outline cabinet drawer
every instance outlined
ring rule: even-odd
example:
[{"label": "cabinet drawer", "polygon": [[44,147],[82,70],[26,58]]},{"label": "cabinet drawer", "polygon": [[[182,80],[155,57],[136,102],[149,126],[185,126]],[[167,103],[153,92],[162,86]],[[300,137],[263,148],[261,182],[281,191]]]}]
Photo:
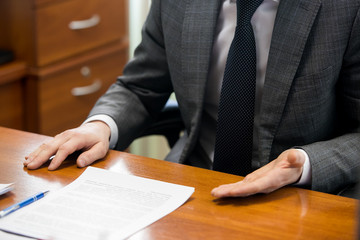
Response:
[{"label": "cabinet drawer", "polygon": [[52,4],[44,4],[35,9],[36,34],[35,38],[36,40],[37,58],[36,60],[37,66],[42,66],[103,45],[115,41],[119,41],[126,36],[127,16],[122,13],[127,12],[127,5],[125,0],[69,0],[67,1],[57,1]]},{"label": "cabinet drawer", "polygon": [[23,129],[23,102],[22,104],[23,98],[21,81],[20,80],[1,85],[0,86],[0,125],[6,127],[19,129]]},{"label": "cabinet drawer", "polygon": [[[127,60],[127,48],[122,51],[118,51],[94,60],[87,61],[80,65],[74,66],[60,73],[52,75],[48,77],[40,79],[39,83],[38,92],[39,96],[38,100],[39,108],[39,131],[40,133],[52,136],[64,130],[76,127],[84,121],[98,98],[107,90],[110,85],[116,81],[116,77],[122,74],[122,70]],[[76,92],[76,90],[89,90],[89,93],[83,93],[80,91]]]}]

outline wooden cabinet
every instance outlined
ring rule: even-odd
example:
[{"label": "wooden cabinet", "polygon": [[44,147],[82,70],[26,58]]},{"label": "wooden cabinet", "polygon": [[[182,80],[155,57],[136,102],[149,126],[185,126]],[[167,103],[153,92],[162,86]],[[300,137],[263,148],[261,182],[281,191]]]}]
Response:
[{"label": "wooden cabinet", "polygon": [[66,129],[78,126],[85,118],[96,101],[116,79],[117,76],[122,74],[122,70],[128,58],[128,9],[127,0],[0,0],[0,47],[14,50],[16,58],[26,62],[28,66],[27,78],[24,82],[24,109],[26,117],[23,129],[48,135],[54,135]]},{"label": "wooden cabinet", "polygon": [[0,126],[10,127],[8,128],[23,129],[24,127],[24,98],[23,89],[22,82],[23,84],[23,79],[26,73],[26,66],[24,62],[15,62],[7,64],[0,66]]},{"label": "wooden cabinet", "polygon": [[47,64],[54,62],[60,59],[75,55],[104,45],[113,42],[120,41],[126,34],[126,16],[125,12],[126,8],[124,0],[74,0],[72,1],[58,1],[57,3],[37,8],[36,13],[37,20],[35,25],[37,30],[36,32],[37,64],[41,66]]},{"label": "wooden cabinet", "polygon": [[27,93],[27,99],[28,105],[33,107],[31,111],[39,113],[31,128],[38,128],[39,132],[54,135],[62,131],[76,126],[82,123],[86,118],[93,105],[96,101],[116,79],[121,72],[127,57],[127,49],[123,47],[119,46],[120,47],[107,49],[82,59],[73,59],[69,66],[62,66],[61,72],[57,69],[52,72],[37,73],[36,78],[32,78],[28,80]]}]

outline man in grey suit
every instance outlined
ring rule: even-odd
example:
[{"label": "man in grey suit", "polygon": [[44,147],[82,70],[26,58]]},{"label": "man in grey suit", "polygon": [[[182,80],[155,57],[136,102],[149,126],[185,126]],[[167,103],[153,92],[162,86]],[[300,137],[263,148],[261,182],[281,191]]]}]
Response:
[{"label": "man in grey suit", "polygon": [[[260,192],[267,193],[289,184],[298,183],[319,191],[334,193],[357,180],[355,170],[360,163],[360,2],[356,0],[297,0],[264,0],[252,18],[256,44],[257,57],[256,96],[252,165],[255,171],[246,176],[244,181],[215,188],[212,193],[215,197],[246,196]],[[169,154],[167,160],[211,169],[213,160],[217,109],[226,56],[233,35],[236,10],[234,0],[153,0],[151,9],[143,30],[143,38],[132,59],[124,69],[124,73],[97,103],[91,112],[88,119],[81,127],[63,132],[27,156],[24,165],[31,170],[40,167],[50,156],[55,155],[49,167],[50,171],[56,169],[67,156],[77,150],[85,151],[77,158],[77,166],[84,167],[105,156],[108,148],[124,149],[148,126],[154,122],[172,92],[175,92],[186,130]]]}]

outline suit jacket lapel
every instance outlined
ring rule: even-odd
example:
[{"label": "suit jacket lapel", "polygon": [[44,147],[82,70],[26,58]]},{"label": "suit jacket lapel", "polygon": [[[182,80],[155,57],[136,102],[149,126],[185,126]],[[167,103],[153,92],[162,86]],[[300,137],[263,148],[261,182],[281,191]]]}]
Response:
[{"label": "suit jacket lapel", "polygon": [[[188,105],[184,118],[191,118],[191,129],[189,137],[193,140],[197,137],[200,127],[199,127],[205,92],[205,86],[208,75],[211,54],[213,45],[213,41],[219,9],[221,1],[217,0],[188,0],[183,24],[181,46],[182,55],[181,64],[184,82],[184,90],[187,97],[186,101]],[[195,141],[189,141],[193,144],[186,146],[184,152],[188,152],[187,149],[193,147]]]},{"label": "suit jacket lapel", "polygon": [[281,0],[279,5],[274,27],[269,55],[260,115],[260,126],[259,135],[260,141],[259,145],[260,149],[260,156],[261,166],[273,159],[269,159],[271,152],[271,146],[283,113],[289,91],[301,59],[311,28],[321,4],[320,0],[302,0],[298,1],[290,0]]},{"label": "suit jacket lapel", "polygon": [[207,77],[214,37],[217,19],[220,3],[222,1],[216,0],[209,0],[205,1],[201,0],[187,0],[187,9],[185,15],[183,26],[182,45],[182,69],[186,76],[184,77],[190,81],[195,81],[195,84],[200,87],[197,91],[204,92],[204,87]]}]

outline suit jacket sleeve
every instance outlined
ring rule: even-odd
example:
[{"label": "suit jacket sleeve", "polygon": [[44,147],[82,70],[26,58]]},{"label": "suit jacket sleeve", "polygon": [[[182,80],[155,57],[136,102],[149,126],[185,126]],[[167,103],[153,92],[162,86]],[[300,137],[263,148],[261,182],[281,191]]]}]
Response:
[{"label": "suit jacket sleeve", "polygon": [[360,165],[360,13],[358,9],[356,20],[355,19],[346,51],[343,60],[343,65],[340,74],[337,88],[339,99],[337,99],[339,112],[338,113],[340,121],[342,121],[342,133],[337,137],[327,141],[318,142],[301,147],[309,154],[312,167],[312,189],[325,192],[334,192],[344,187],[345,184],[354,183],[358,181],[357,176],[357,169]]},{"label": "suit jacket sleeve", "polygon": [[106,114],[113,118],[118,127],[118,141],[116,149],[124,150],[140,133],[143,129],[154,121],[169,97],[172,91],[172,84],[171,84],[160,21],[160,1],[153,1],[150,12],[142,30],[142,41],[135,51],[134,57],[125,67],[123,73],[101,98],[97,102],[88,117],[98,114]]}]

